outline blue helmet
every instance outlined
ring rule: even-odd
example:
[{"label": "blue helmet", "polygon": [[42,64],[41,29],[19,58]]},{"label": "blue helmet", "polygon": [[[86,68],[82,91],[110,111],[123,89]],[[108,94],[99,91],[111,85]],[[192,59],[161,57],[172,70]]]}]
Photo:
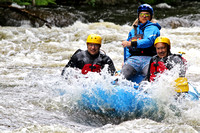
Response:
[{"label": "blue helmet", "polygon": [[153,8],[148,4],[143,4],[139,6],[137,10],[137,12],[138,14],[143,11],[146,11],[150,13],[151,15],[152,16],[154,12],[153,13]]}]

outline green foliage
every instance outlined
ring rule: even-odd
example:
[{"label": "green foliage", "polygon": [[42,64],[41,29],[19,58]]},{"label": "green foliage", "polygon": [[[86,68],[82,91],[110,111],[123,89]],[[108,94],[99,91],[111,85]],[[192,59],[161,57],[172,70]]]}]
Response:
[{"label": "green foliage", "polygon": [[11,1],[20,5],[30,5],[31,4],[31,0],[13,0]]},{"label": "green foliage", "polygon": [[[56,4],[55,1],[56,0],[35,0],[35,5],[40,6],[46,6],[50,4]],[[32,4],[32,0],[12,0],[12,2],[14,2],[20,5],[31,5]]]},{"label": "green foliage", "polygon": [[95,5],[96,0],[88,0],[88,4],[94,7]]},{"label": "green foliage", "polygon": [[13,2],[10,0],[0,0],[0,3],[9,2]]},{"label": "green foliage", "polygon": [[146,3],[151,4],[155,4],[156,2],[156,0],[145,0]]},{"label": "green foliage", "polygon": [[56,0],[36,0],[36,5],[40,5],[41,7],[41,5],[45,6],[51,4],[56,4],[55,1]]}]

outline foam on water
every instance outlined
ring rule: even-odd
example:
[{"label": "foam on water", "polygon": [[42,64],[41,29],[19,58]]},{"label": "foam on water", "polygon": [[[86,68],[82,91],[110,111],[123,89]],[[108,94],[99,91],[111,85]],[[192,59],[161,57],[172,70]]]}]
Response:
[{"label": "foam on water", "polygon": [[[79,132],[83,131],[108,132],[116,132],[120,131],[131,132],[148,132],[149,128],[153,133],[159,130],[164,131],[181,131],[190,132],[200,131],[200,122],[199,101],[195,102],[189,102],[185,101],[180,103],[175,102],[172,97],[174,94],[173,82],[177,77],[173,71],[163,74],[157,82],[144,84],[144,89],[152,92],[151,96],[159,101],[160,111],[165,113],[164,119],[159,122],[146,119],[133,120],[122,123],[118,125],[114,125],[112,120],[108,118],[104,118],[90,112],[83,112],[83,114],[79,114],[77,101],[80,97],[85,88],[90,89],[95,85],[99,84],[109,91],[109,88],[112,87],[110,83],[116,77],[108,76],[104,69],[101,75],[92,72],[87,75],[81,75],[80,71],[68,70],[68,76],[67,80],[60,76],[62,70],[74,52],[79,48],[85,50],[86,46],[85,42],[88,35],[92,33],[96,33],[101,35],[103,39],[103,43],[101,49],[105,51],[107,55],[112,58],[117,69],[121,69],[121,65],[123,61],[123,48],[121,45],[121,41],[126,39],[127,35],[132,26],[125,25],[121,26],[113,23],[104,22],[84,24],[85,23],[77,22],[69,27],[62,28],[52,27],[52,30],[45,27],[38,28],[22,27],[0,27],[0,77],[0,93],[1,97],[0,102],[0,129],[9,131],[42,131],[46,130],[53,131],[60,131]],[[199,53],[200,48],[199,27],[186,28],[182,28],[172,29],[163,28],[160,33],[170,38],[172,45],[172,52],[177,53],[181,51],[185,52],[184,58],[186,58],[188,65],[187,78],[200,92],[200,70],[198,69],[200,64]],[[119,82],[128,82],[121,79]],[[107,123],[112,123],[109,125],[102,126]]]}]

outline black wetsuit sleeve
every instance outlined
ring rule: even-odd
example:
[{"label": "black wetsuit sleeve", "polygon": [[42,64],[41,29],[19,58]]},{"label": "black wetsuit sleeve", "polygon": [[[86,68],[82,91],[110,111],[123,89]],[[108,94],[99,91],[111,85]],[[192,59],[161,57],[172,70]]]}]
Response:
[{"label": "black wetsuit sleeve", "polygon": [[113,61],[109,58],[108,60],[108,64],[109,66],[108,71],[112,74],[110,75],[114,75],[116,71]]},{"label": "black wetsuit sleeve", "polygon": [[186,66],[185,62],[184,62],[182,57],[178,55],[174,55],[176,56],[173,56],[174,65],[179,64],[180,65],[179,76],[181,77],[185,77],[186,71]]},{"label": "black wetsuit sleeve", "polygon": [[77,66],[78,56],[77,58],[77,53],[81,51],[79,48],[72,56],[69,61],[66,65],[62,71],[61,75],[63,76],[65,72],[65,69],[69,67],[76,68]]},{"label": "black wetsuit sleeve", "polygon": [[70,67],[75,68],[77,63],[77,59],[76,55],[73,55],[69,61],[66,65],[65,67],[68,68],[66,67]]},{"label": "black wetsuit sleeve", "polygon": [[112,74],[110,75],[114,75],[116,71],[115,67],[113,62],[109,56],[105,55],[103,58],[104,61],[102,62],[104,62],[103,65],[104,66],[106,64],[108,64],[108,72]]},{"label": "black wetsuit sleeve", "polygon": [[149,65],[147,76],[146,75],[145,80],[148,80],[150,83],[150,73],[151,65],[153,61],[153,58],[151,58]]}]

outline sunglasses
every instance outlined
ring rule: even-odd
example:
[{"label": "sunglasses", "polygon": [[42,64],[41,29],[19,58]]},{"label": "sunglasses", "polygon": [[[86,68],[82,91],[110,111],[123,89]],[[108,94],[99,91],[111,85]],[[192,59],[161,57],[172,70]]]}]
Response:
[{"label": "sunglasses", "polygon": [[101,45],[99,44],[88,44],[87,43],[88,47],[93,47],[93,45],[96,49],[97,48]]},{"label": "sunglasses", "polygon": [[140,13],[139,16],[142,17],[150,17],[150,13]]}]

